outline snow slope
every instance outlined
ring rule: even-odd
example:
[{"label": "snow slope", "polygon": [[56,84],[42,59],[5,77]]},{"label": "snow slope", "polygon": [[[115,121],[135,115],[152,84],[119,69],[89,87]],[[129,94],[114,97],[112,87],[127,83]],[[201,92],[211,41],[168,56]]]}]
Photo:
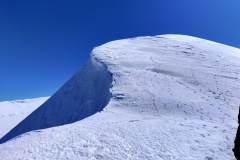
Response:
[{"label": "snow slope", "polygon": [[32,112],[49,98],[50,97],[41,97],[43,98],[27,99],[22,100],[8,101],[0,102],[0,138],[3,136],[13,128],[25,118]]},{"label": "snow slope", "polygon": [[[0,156],[4,159],[12,159],[16,158],[23,159],[145,159],[154,159],[166,160],[177,159],[191,160],[195,159],[204,160],[223,159],[234,160],[231,149],[233,145],[237,123],[237,115],[240,99],[237,93],[240,88],[240,49],[189,36],[175,35],[162,35],[153,37],[141,37],[110,42],[94,49],[91,60],[102,66],[106,66],[104,73],[108,70],[110,74],[100,75],[96,78],[105,77],[112,84],[110,90],[112,96],[109,102],[102,112],[93,115],[75,123],[26,133],[5,143],[0,145]],[[82,89],[75,91],[73,86],[80,84],[77,82],[69,87],[69,92],[73,91],[72,95],[82,92],[91,91],[96,88],[82,87],[92,78],[86,77],[81,84]],[[60,98],[50,98],[56,101],[62,100],[72,104],[72,99],[67,95]],[[88,64],[82,68],[82,72],[90,72],[96,68],[87,68]],[[75,117],[76,112],[66,109],[64,114],[69,114]],[[93,101],[100,99],[92,95],[89,99]],[[49,113],[45,111],[44,115],[51,117]],[[28,122],[24,122],[22,126],[27,126]],[[65,121],[60,117],[58,121]],[[83,113],[79,110],[78,114]],[[64,112],[59,111],[62,115]]]}]

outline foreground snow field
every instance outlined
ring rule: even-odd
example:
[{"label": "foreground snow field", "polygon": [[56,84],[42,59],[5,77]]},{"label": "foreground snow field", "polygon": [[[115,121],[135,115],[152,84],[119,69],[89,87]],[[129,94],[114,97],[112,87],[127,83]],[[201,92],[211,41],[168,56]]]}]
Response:
[{"label": "foreground snow field", "polygon": [[[67,125],[40,130],[29,132],[16,137],[10,132],[2,142],[12,139],[0,145],[0,156],[4,159],[119,159],[128,159],[191,160],[195,159],[204,160],[222,159],[234,160],[232,150],[237,124],[238,107],[240,100],[238,92],[240,88],[240,49],[189,36],[175,35],[163,35],[152,37],[141,37],[110,42],[94,49],[92,53],[92,57],[82,70],[75,75],[79,78],[79,84],[74,80],[74,85],[69,82],[60,89],[65,88],[66,92],[57,92],[54,98],[50,98],[45,104],[55,102],[50,110],[60,107],[54,118],[61,117],[65,114],[70,115],[76,120],[79,114],[89,118],[75,122],[62,118],[58,118],[58,124],[73,123]],[[111,99],[102,112],[98,113],[98,108],[94,107],[97,101],[104,99],[100,102],[107,100],[108,96],[98,97],[100,95],[108,95],[106,90],[96,87],[97,80],[92,78],[85,72],[96,73],[100,67],[100,72],[105,73],[102,78],[106,80],[100,83],[106,87],[109,81],[113,82],[110,87]],[[30,129],[29,124],[41,127],[45,120],[31,118],[31,123],[25,120],[15,128],[17,132],[21,127],[28,128],[24,132]],[[87,93],[86,99],[72,101],[71,96],[80,93]],[[51,114],[42,112],[42,106],[34,114],[46,117],[51,121]],[[79,109],[75,112],[71,108],[77,105]],[[90,109],[86,112],[87,104]],[[93,115],[88,117],[91,110]],[[60,95],[66,93],[66,97]],[[100,75],[94,78],[101,78]],[[73,86],[78,85],[77,89]],[[65,101],[62,103],[55,103]]]},{"label": "foreground snow field", "polygon": [[0,138],[3,136],[13,128],[20,122],[25,118],[38,107],[46,101],[49,97],[41,97],[43,98],[30,99],[18,100],[12,101],[8,101],[0,102]]}]

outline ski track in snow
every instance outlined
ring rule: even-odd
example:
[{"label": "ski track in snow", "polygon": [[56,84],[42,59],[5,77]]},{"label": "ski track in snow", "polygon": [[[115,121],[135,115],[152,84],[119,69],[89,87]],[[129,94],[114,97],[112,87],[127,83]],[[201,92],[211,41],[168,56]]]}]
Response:
[{"label": "ski track in snow", "polygon": [[232,47],[201,39],[188,36],[176,35],[163,35],[152,37],[141,37],[110,42],[94,49],[91,55],[93,59],[106,65],[108,69],[112,74],[112,86],[110,90],[113,96],[105,109],[101,112],[80,121],[67,125],[29,132],[21,135],[5,143],[0,145],[0,156],[4,159],[111,159],[125,159],[194,160],[220,160],[225,159],[234,160],[232,150],[237,124],[238,107],[240,100],[238,93],[240,86],[239,77],[240,69],[240,50]]}]

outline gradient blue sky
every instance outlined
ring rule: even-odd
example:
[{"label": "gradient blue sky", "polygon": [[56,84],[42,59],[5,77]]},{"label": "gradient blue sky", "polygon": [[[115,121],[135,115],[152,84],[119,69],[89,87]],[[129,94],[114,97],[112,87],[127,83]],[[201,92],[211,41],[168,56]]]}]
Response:
[{"label": "gradient blue sky", "polygon": [[75,73],[76,73],[87,60],[91,51],[94,47],[113,40],[141,36],[167,34],[184,34],[204,38],[240,48],[240,0],[200,0],[198,1],[190,0],[87,0],[1,0],[0,2],[0,101],[46,96],[50,96],[58,89]]}]

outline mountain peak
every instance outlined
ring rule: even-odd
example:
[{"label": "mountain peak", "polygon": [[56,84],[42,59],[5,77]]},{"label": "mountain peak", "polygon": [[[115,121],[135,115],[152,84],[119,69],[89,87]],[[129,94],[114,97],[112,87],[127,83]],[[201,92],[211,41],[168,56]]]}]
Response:
[{"label": "mountain peak", "polygon": [[[91,54],[91,58],[81,70],[71,79],[51,98],[0,140],[2,143],[24,132],[66,124],[64,126],[42,130],[44,132],[31,132],[1,145],[0,150],[0,156],[11,157],[10,151],[19,157],[27,158],[47,156],[53,159],[123,159],[127,158],[134,159],[215,159],[232,159],[231,148],[235,134],[235,127],[239,102],[240,79],[240,50],[232,47],[206,40],[189,36],[177,35],[162,35],[151,37],[140,37],[113,41],[95,48]],[[24,151],[32,148],[38,150],[37,154],[32,155]],[[2,152],[5,148],[9,148],[7,152]],[[42,145],[37,145],[40,140]],[[50,147],[50,151],[45,151]]]}]

